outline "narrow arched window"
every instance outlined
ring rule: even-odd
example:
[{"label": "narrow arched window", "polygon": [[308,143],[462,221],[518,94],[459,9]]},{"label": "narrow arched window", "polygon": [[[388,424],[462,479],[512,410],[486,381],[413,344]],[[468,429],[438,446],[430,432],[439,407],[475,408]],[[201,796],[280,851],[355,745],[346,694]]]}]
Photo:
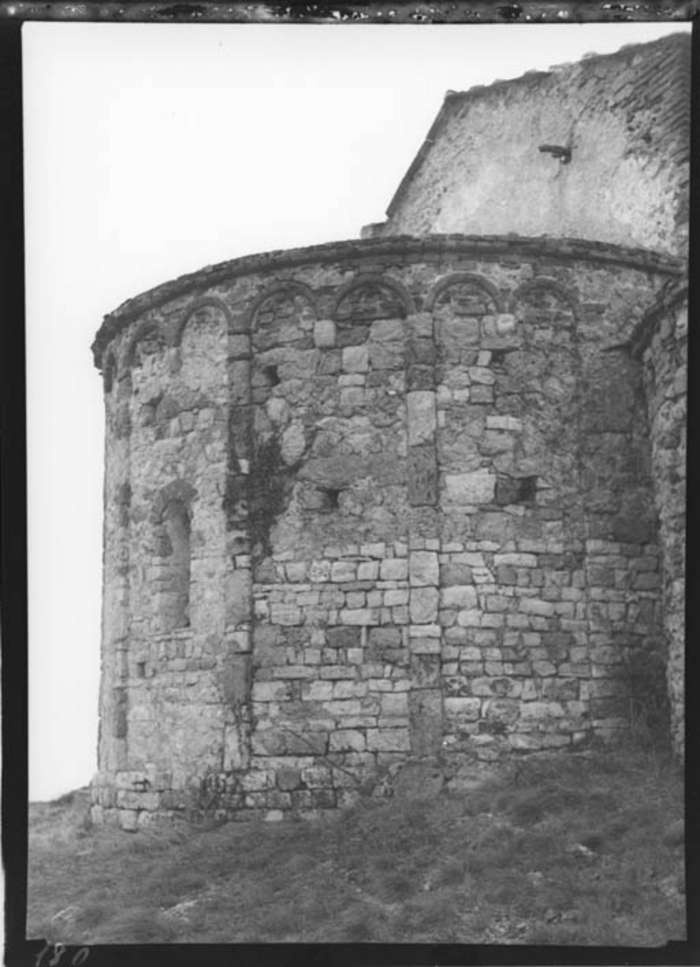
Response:
[{"label": "narrow arched window", "polygon": [[162,632],[190,626],[190,517],[186,506],[181,500],[173,499],[167,503],[163,511],[160,523],[157,528],[157,553],[160,565],[158,604],[159,624]]}]

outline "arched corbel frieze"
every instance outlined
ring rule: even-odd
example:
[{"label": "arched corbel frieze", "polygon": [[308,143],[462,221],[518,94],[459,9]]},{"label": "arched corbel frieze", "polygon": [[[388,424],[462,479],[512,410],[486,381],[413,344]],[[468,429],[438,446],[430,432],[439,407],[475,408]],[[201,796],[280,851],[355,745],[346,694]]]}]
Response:
[{"label": "arched corbel frieze", "polygon": [[415,305],[409,291],[399,282],[385,275],[366,274],[358,276],[341,286],[337,292],[332,305],[331,316],[335,321],[341,324],[346,321],[369,321],[385,318],[403,318],[416,312]]},{"label": "arched corbel frieze", "polygon": [[213,313],[220,313],[224,321],[224,333],[228,331],[232,325],[231,314],[228,307],[222,300],[215,297],[202,297],[189,304],[186,308],[181,319],[176,326],[172,335],[172,347],[180,347],[186,327],[200,325],[202,320],[210,321]]},{"label": "arched corbel frieze", "polygon": [[128,346],[125,357],[126,367],[132,369],[141,365],[144,355],[150,355],[162,352],[166,344],[165,336],[156,322],[148,321],[140,324],[137,328]]},{"label": "arched corbel frieze", "polygon": [[488,279],[475,273],[454,273],[438,281],[428,295],[425,306],[426,311],[434,311],[448,307],[457,315],[473,316],[494,315],[505,312],[503,299],[497,287]]},{"label": "arched corbel frieze", "polygon": [[287,319],[316,321],[316,301],[314,291],[306,284],[293,280],[285,280],[270,285],[256,297],[250,307],[248,316],[250,329],[269,328],[275,324]]},{"label": "arched corbel frieze", "polygon": [[[517,288],[513,293],[510,299],[510,312],[517,316],[538,312],[545,318],[552,322],[567,323],[572,323],[577,319],[579,303],[576,295],[554,279],[541,277],[534,279]],[[568,315],[569,319],[561,318]]]}]

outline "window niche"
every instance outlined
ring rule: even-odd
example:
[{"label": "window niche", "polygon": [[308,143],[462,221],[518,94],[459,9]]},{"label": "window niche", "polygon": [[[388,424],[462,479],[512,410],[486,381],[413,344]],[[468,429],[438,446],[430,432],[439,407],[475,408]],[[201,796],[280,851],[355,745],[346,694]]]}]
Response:
[{"label": "window niche", "polygon": [[505,475],[497,477],[495,496],[496,503],[502,506],[520,504],[531,506],[536,503],[537,489],[537,476],[510,477]]},{"label": "window niche", "polygon": [[190,626],[190,572],[191,560],[190,537],[191,528],[189,511],[181,500],[173,499],[166,504],[159,522],[156,526],[156,552],[159,574],[156,598],[159,631],[166,632]]},{"label": "window niche", "polygon": [[336,488],[321,488],[319,492],[321,497],[321,510],[328,512],[336,510],[340,508],[340,498],[341,490]]},{"label": "window niche", "polygon": [[280,384],[281,381],[277,365],[268,365],[263,368],[263,373],[267,380],[270,388],[272,388]]},{"label": "window niche", "polygon": [[300,491],[299,497],[301,505],[305,510],[317,513],[331,513],[340,509],[340,497],[343,490],[336,488],[308,485]]}]

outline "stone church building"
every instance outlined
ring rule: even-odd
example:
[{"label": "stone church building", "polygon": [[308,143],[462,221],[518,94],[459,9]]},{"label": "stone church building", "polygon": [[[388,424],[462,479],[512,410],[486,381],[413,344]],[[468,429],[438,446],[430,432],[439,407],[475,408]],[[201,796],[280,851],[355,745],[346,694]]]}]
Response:
[{"label": "stone church building", "polygon": [[673,743],[682,756],[690,38],[681,34],[461,93],[450,92],[389,206],[385,222],[364,228],[361,239],[244,257],[198,271],[134,297],[104,319],[92,349],[104,383],[106,418],[103,623],[98,774],[92,784],[92,818],[132,828],[181,812],[225,817],[310,815],[345,805],[410,762],[433,763],[447,774],[534,751],[582,749],[595,739],[613,739],[667,704]]}]

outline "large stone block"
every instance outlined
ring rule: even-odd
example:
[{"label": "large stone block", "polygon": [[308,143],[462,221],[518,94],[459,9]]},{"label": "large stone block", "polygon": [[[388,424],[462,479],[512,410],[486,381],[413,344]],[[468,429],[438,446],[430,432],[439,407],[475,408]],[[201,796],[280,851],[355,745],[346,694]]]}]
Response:
[{"label": "large stone block", "polygon": [[357,346],[348,346],[342,350],[342,368],[347,373],[366,373],[369,369],[369,364],[368,349],[366,345],[361,345]]},{"label": "large stone block", "polygon": [[416,587],[411,589],[409,605],[409,609],[411,621],[416,624],[428,624],[436,622],[438,615],[439,593],[436,587]]},{"label": "large stone block", "polygon": [[470,585],[463,586],[443,587],[440,592],[440,607],[447,609],[461,609],[470,610],[476,608],[478,604],[478,599],[476,589]]},{"label": "large stone block", "polygon": [[411,639],[411,643],[410,647],[412,656],[416,655],[429,656],[436,656],[440,654],[441,650],[440,638],[424,637],[416,637]]},{"label": "large stone block", "polygon": [[521,715],[523,722],[539,721],[544,722],[553,718],[556,719],[562,718],[567,714],[560,702],[552,702],[534,701],[532,702],[524,702],[521,711]]},{"label": "large stone block", "polygon": [[381,695],[381,714],[384,716],[406,716],[408,713],[408,692],[399,692],[397,693],[385,693]]},{"label": "large stone block", "polygon": [[302,732],[285,732],[285,743],[287,751],[295,755],[325,755],[328,750],[329,733],[325,731],[306,731]]},{"label": "large stone block", "polygon": [[358,609],[347,609],[340,611],[339,617],[342,624],[347,625],[354,625],[365,626],[379,624],[379,616],[377,608],[360,608]]},{"label": "large stone block", "polygon": [[376,581],[379,575],[379,561],[365,561],[359,563],[357,567],[357,577],[358,581]]},{"label": "large stone block", "polygon": [[331,752],[364,752],[366,748],[366,742],[364,734],[361,731],[349,729],[340,729],[330,734],[329,743],[329,748]]},{"label": "large stone block", "polygon": [[438,586],[440,577],[438,554],[432,551],[411,551],[409,558],[409,578],[411,586]]},{"label": "large stone block", "polygon": [[394,580],[402,581],[407,579],[408,575],[408,561],[404,558],[389,558],[382,561],[380,567],[380,577],[381,581]]},{"label": "large stone block", "polygon": [[456,585],[464,585],[472,582],[472,571],[469,565],[461,563],[448,563],[440,566],[440,582],[443,586]]},{"label": "large stone block", "polygon": [[359,628],[347,627],[331,627],[326,630],[326,642],[329,648],[350,648],[359,646],[361,642],[361,631]]},{"label": "large stone block", "polygon": [[301,694],[302,701],[330,701],[333,697],[333,682],[324,680],[312,680],[303,682]]},{"label": "large stone block", "polygon": [[495,493],[496,475],[490,470],[484,469],[463,473],[445,473],[445,498],[451,503],[471,505],[487,504],[493,502]]},{"label": "large stone block", "polygon": [[388,729],[368,728],[366,731],[366,746],[369,751],[402,752],[408,752],[411,748],[408,729],[404,728]]},{"label": "large stone block", "polygon": [[357,564],[353,561],[337,561],[332,563],[330,579],[333,582],[352,582],[356,580],[357,574]]},{"label": "large stone block", "polygon": [[435,393],[428,391],[415,391],[408,393],[406,398],[407,406],[408,441],[411,446],[428,443],[434,440],[436,429],[436,400]]},{"label": "large stone block", "polygon": [[336,329],[335,322],[328,320],[317,320],[314,325],[314,339],[315,345],[319,348],[330,348],[335,346],[336,342]]},{"label": "large stone block", "polygon": [[382,626],[370,630],[369,635],[369,641],[371,645],[380,648],[385,648],[389,647],[394,648],[400,647],[402,643],[402,634],[400,628],[389,626]]}]

